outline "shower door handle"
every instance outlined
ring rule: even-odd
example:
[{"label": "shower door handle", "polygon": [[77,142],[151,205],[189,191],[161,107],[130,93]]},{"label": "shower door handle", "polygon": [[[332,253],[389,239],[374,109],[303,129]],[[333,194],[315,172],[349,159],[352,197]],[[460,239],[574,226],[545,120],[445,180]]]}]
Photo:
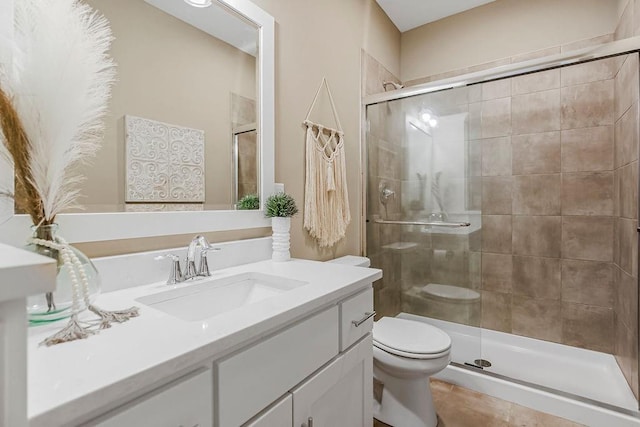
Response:
[{"label": "shower door handle", "polygon": [[454,228],[469,227],[471,224],[468,222],[433,222],[411,221],[403,221],[383,220],[377,219],[373,221],[378,224],[384,224],[407,225],[430,226],[437,226],[441,227]]}]

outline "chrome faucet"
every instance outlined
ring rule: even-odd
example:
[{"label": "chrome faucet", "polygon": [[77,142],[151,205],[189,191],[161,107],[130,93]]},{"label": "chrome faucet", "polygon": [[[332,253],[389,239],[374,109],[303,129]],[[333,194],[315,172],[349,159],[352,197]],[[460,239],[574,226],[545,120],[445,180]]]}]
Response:
[{"label": "chrome faucet", "polygon": [[169,285],[174,285],[184,281],[184,277],[181,271],[179,256],[169,253],[155,257],[154,260],[158,261],[166,259],[171,259],[171,268],[169,273],[169,277],[165,283]]},{"label": "chrome faucet", "polygon": [[[185,263],[185,271],[183,277],[186,280],[198,277],[207,277],[211,275],[208,267],[207,254],[210,251],[217,251],[221,248],[215,248],[211,246],[206,238],[202,235],[198,235],[193,238],[188,247],[186,260]],[[201,247],[199,266],[196,268],[195,258],[196,248]]]},{"label": "chrome faucet", "polygon": [[[208,264],[207,255],[208,251],[218,251],[221,249],[211,246],[205,237],[201,235],[198,235],[193,238],[188,247],[185,265],[185,272],[181,273],[180,260],[178,256],[173,254],[166,254],[155,257],[155,260],[159,260],[170,259],[172,264],[167,281],[167,285],[174,285],[190,279],[201,277],[207,277],[211,275]],[[196,268],[195,258],[196,250],[200,246],[200,259],[198,268]]]}]

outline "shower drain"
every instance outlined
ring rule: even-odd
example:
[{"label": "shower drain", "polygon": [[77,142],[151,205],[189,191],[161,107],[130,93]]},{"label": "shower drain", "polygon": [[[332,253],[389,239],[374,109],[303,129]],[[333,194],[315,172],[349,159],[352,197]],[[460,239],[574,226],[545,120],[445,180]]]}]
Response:
[{"label": "shower drain", "polygon": [[474,359],[474,364],[479,367],[484,368],[491,367],[492,365],[490,361],[483,359],[476,359],[475,361]]}]

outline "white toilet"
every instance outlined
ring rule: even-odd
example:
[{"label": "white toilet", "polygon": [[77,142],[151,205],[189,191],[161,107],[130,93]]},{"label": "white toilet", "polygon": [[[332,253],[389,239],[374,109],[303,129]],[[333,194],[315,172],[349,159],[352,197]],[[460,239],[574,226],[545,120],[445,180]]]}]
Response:
[{"label": "white toilet", "polygon": [[[395,427],[437,427],[437,418],[430,388],[429,377],[444,369],[450,361],[451,338],[443,331],[426,323],[399,318],[383,317],[373,325],[373,370],[374,378],[382,384],[382,393],[376,393],[374,404],[374,417],[380,421]],[[352,265],[366,267],[370,265],[369,259],[364,257],[347,256],[330,261]]]},{"label": "white toilet", "polygon": [[437,418],[430,388],[429,377],[444,369],[450,361],[451,338],[443,331],[425,323],[398,318],[384,317],[375,323],[373,328],[374,358],[373,370],[374,378],[382,383],[383,387],[380,401],[374,401],[374,417],[380,421],[395,427],[437,427]]}]

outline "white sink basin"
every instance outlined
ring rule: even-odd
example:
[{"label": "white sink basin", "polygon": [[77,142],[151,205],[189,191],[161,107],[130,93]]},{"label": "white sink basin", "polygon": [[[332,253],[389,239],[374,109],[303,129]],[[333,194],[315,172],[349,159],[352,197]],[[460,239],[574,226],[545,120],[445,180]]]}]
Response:
[{"label": "white sink basin", "polygon": [[215,279],[205,279],[192,285],[186,284],[182,287],[135,299],[139,302],[184,320],[191,321],[201,320],[266,299],[300,287],[309,283],[283,277],[251,272]]}]

